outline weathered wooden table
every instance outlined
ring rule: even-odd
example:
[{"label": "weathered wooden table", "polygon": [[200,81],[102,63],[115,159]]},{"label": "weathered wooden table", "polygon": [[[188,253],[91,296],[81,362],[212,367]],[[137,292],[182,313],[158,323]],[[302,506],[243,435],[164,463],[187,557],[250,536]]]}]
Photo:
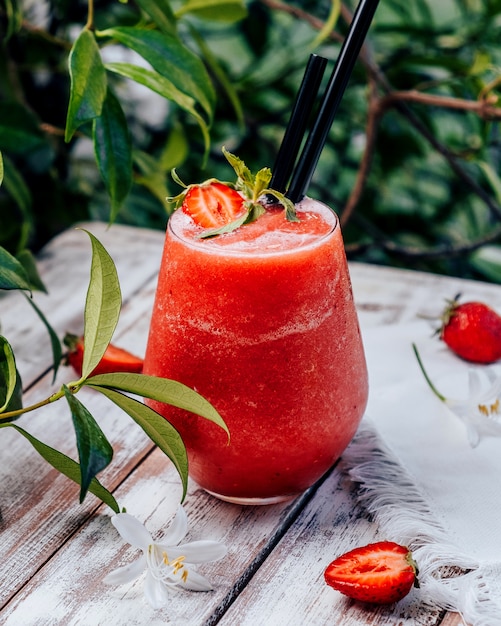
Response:
[{"label": "weathered wooden table", "polygon": [[[262,507],[242,507],[218,501],[191,484],[185,505],[190,521],[189,539],[210,538],[224,542],[230,550],[226,559],[199,568],[213,583],[214,591],[202,593],[175,592],[168,607],[154,612],[142,597],[142,582],[116,588],[104,586],[101,579],[111,570],[134,559],[138,553],[123,542],[110,522],[111,511],[91,495],[79,506],[77,486],[50,468],[18,433],[8,427],[0,433],[0,623],[11,625],[79,624],[86,625],[158,624],[285,625],[334,625],[455,626],[463,623],[458,615],[425,609],[411,619],[400,616],[398,608],[368,607],[351,602],[323,584],[323,570],[332,558],[347,550],[379,538],[377,526],[366,518],[356,502],[355,486],[335,467],[323,481],[292,503]],[[126,510],[145,522],[151,533],[158,538],[170,522],[181,496],[180,482],[168,459],[153,446],[139,428],[100,394],[85,389],[85,402],[116,449],[112,464],[99,477]],[[443,301],[461,291],[501,308],[501,290],[496,286],[433,275],[351,263],[352,281],[362,329],[409,322],[419,313],[435,314]],[[125,302],[114,342],[140,355],[144,353],[150,314],[163,242],[163,233],[122,226],[107,227],[96,223],[86,225],[102,242],[116,262]],[[39,268],[50,295],[36,294],[36,301],[61,337],[68,331],[81,333],[91,254],[88,236],[73,228],[52,241],[41,253]],[[26,405],[42,399],[75,376],[63,366],[54,384],[50,370],[51,354],[47,332],[20,293],[7,293],[0,298],[1,331],[13,345],[24,384]],[[75,439],[68,408],[60,401],[16,422],[44,441],[75,458]]]}]

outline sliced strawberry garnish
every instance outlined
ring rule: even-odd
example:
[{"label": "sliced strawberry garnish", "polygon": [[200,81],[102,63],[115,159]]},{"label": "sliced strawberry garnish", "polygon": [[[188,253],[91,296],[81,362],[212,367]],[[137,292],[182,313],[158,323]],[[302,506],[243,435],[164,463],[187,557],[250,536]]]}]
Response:
[{"label": "sliced strawberry garnish", "polygon": [[196,223],[204,228],[215,228],[223,226],[232,222],[242,215],[246,210],[242,196],[234,189],[224,184],[217,182],[211,182],[201,185],[194,185],[190,187],[185,196],[182,205],[182,210],[186,213],[191,216]]},{"label": "sliced strawberry garnish", "polygon": [[418,586],[416,577],[417,567],[408,548],[389,541],[382,541],[352,550],[334,560],[326,569],[324,575],[326,583],[338,591],[356,600],[380,604],[388,604],[396,602],[408,594],[413,585]]},{"label": "sliced strawberry garnish", "polygon": [[[100,362],[92,372],[91,375],[122,372],[137,373],[141,373],[143,366],[143,359],[132,354],[122,348],[109,344]],[[69,349],[66,359],[67,364],[72,366],[78,376],[82,376],[82,370],[84,350],[84,342],[83,338],[67,333],[63,340],[65,344]]]}]

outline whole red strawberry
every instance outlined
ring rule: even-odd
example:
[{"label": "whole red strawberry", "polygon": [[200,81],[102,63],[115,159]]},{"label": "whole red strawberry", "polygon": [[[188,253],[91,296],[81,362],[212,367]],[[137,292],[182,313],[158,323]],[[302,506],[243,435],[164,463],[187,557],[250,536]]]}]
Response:
[{"label": "whole red strawberry", "polygon": [[497,362],[501,357],[501,317],[492,308],[481,302],[473,302],[459,303],[459,296],[449,303],[442,317],[442,326],[440,330],[440,337],[455,354],[468,361],[481,364],[487,364]]},{"label": "whole red strawberry", "polygon": [[398,601],[407,595],[413,586],[418,586],[417,575],[417,567],[408,548],[391,541],[382,541],[351,550],[333,561],[326,569],[324,575],[327,584],[348,597],[360,601],[378,604],[390,604]]}]

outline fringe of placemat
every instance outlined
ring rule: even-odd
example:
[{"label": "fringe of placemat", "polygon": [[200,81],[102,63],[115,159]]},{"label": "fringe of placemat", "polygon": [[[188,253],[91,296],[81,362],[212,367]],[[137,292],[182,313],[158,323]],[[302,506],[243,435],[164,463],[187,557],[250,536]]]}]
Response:
[{"label": "fringe of placemat", "polygon": [[446,529],[437,521],[424,496],[395,456],[382,440],[373,424],[365,418],[355,438],[343,455],[342,464],[352,481],[358,484],[358,500],[377,523],[381,533],[385,538],[409,547],[418,566],[420,588],[401,604],[402,612],[414,613],[416,602],[434,607],[458,612],[467,624],[473,626],[501,626],[501,564],[480,564],[451,542]]}]

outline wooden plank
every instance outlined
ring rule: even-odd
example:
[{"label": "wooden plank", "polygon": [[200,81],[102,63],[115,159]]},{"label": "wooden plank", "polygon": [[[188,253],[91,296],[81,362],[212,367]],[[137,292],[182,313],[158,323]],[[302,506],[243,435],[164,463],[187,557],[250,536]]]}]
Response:
[{"label": "wooden plank", "polygon": [[[73,229],[64,232],[47,245],[40,253],[38,267],[49,293],[34,293],[34,300],[61,338],[66,331],[81,332],[83,328],[83,315],[91,261],[91,248],[88,236],[82,231]],[[96,236],[106,248],[116,263],[125,304],[146,283],[152,281],[153,291],[159,267],[164,236],[162,232],[116,225],[108,229],[106,224],[95,223],[81,225]],[[51,357],[50,342],[46,331],[36,314],[19,292],[1,293],[0,300],[0,318],[3,334],[13,346],[24,387],[28,387],[47,370]],[[131,350],[135,344],[128,345],[129,335],[125,334],[123,339]]]},{"label": "wooden plank", "polygon": [[356,501],[356,490],[341,469],[336,468],[320,488],[315,497],[305,508],[276,548],[242,592],[226,615],[218,622],[219,626],[243,626],[268,623],[278,626],[333,624],[337,626],[359,626],[363,624],[395,626],[433,626],[440,623],[443,613],[420,606],[416,590],[411,592],[415,605],[411,607],[406,600],[392,607],[367,606],[351,601],[326,585],[323,576],[324,570],[334,558],[358,545],[363,545],[382,538],[375,527],[365,516]]},{"label": "wooden plank", "polygon": [[462,294],[462,301],[478,299],[488,303],[501,312],[501,286],[484,282],[387,267],[351,262],[350,267],[354,296],[362,330],[383,325],[416,321],[418,315],[437,319],[437,325],[446,300],[454,298],[458,293]]},{"label": "wooden plank", "polygon": [[[229,553],[223,561],[198,566],[198,570],[211,580],[215,590],[206,593],[174,592],[166,609],[155,611],[147,604],[142,594],[142,581],[115,588],[104,587],[101,580],[108,572],[137,558],[139,552],[124,543],[109,521],[109,515],[102,510],[86,520],[81,529],[45,564],[1,612],[2,624],[28,626],[37,624],[56,623],[60,626],[83,624],[144,624],[153,625],[166,623],[183,624],[208,624],[231,603],[235,589],[245,584],[263,558],[267,555],[296,516],[308,496],[303,496],[290,504],[281,504],[265,507],[243,507],[216,500],[191,483],[186,508],[191,524],[187,540],[210,539],[221,541],[229,547]],[[164,456],[156,449],[129,477],[116,494],[121,505],[143,522],[155,538],[159,539],[173,516],[178,504],[179,484],[172,466],[166,466]]]}]

